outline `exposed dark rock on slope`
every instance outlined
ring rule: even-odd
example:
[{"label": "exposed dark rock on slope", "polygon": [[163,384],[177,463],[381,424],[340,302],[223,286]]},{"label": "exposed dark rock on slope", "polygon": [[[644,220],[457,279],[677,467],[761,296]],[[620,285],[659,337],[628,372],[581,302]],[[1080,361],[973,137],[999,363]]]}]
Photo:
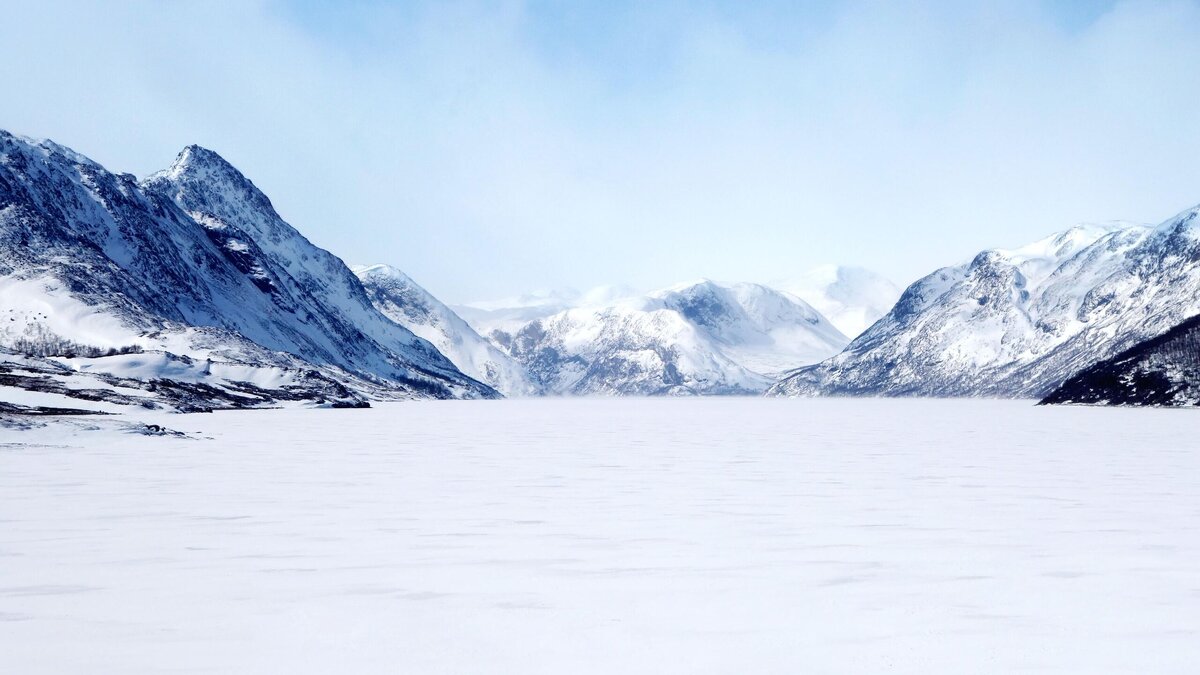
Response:
[{"label": "exposed dark rock on slope", "polygon": [[1137,406],[1200,406],[1200,316],[1189,319],[1162,335],[1142,342],[1113,357],[1090,366],[1073,376],[1042,400],[1042,404],[1095,404]]}]

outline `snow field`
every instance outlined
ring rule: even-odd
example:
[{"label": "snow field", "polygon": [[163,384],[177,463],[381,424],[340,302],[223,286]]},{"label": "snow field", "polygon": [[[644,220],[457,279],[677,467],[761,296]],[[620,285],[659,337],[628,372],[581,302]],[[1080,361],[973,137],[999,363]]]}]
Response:
[{"label": "snow field", "polygon": [[370,410],[285,410],[143,417],[206,438],[187,440],[48,429],[2,433],[0,460],[0,671],[18,673],[989,673],[1191,673],[1200,659],[1200,460],[1189,411],[1035,407],[1024,401],[702,399],[558,399],[380,404]]}]

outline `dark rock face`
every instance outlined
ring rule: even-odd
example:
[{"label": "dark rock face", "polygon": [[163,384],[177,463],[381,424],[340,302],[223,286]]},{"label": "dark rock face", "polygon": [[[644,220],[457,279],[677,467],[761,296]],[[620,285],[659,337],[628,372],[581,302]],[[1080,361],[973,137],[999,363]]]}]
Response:
[{"label": "dark rock face", "polygon": [[35,296],[54,309],[47,313],[11,306],[0,317],[0,348],[61,342],[86,355],[129,349],[184,355],[293,373],[306,368],[375,397],[493,397],[497,392],[462,374],[433,346],[375,310],[357,278],[337,257],[313,245],[279,217],[265,195],[218,154],[193,145],[183,150],[172,167],[139,183],[131,176],[112,173],[77,153],[47,141],[32,141],[0,131],[0,289],[19,288],[8,296],[22,300]]},{"label": "dark rock face", "polygon": [[1187,320],[1164,334],[1138,344],[1115,356],[1092,365],[1071,377],[1042,400],[1041,404],[1085,404],[1139,406],[1200,406],[1200,315]]}]

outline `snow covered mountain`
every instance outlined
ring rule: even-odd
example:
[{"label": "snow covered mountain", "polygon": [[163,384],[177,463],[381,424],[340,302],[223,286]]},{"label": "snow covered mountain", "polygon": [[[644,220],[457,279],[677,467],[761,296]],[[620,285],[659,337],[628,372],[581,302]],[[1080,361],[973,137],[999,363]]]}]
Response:
[{"label": "snow covered mountain", "polygon": [[[79,154],[53,142],[29,140],[0,131],[0,297],[8,320],[0,322],[0,348],[35,342],[69,345],[72,354],[136,350],[257,368],[321,371],[323,377],[350,382],[371,395],[434,397],[495,396],[495,391],[463,375],[431,345],[377,312],[357,279],[337,257],[311,244],[278,216],[267,197],[216,153],[192,145],[184,150],[170,169],[139,182],[128,174],[114,174]],[[124,367],[101,358],[91,368]]]},{"label": "snow covered mountain", "polygon": [[463,372],[508,396],[535,396],[540,391],[525,374],[524,367],[480,335],[452,310],[398,269],[378,264],[352,268],[376,308],[390,319],[430,342]]},{"label": "snow covered mountain", "polygon": [[856,267],[825,265],[789,280],[774,282],[771,286],[790,293],[806,301],[830,320],[842,333],[852,338],[859,335],[888,312],[899,298],[901,290],[889,280],[869,270]]},{"label": "snow covered mountain", "polygon": [[1184,322],[1162,335],[1140,343],[1113,357],[1088,367],[1073,376],[1043,399],[1042,404],[1080,404],[1180,406],[1200,406],[1200,315]]},{"label": "snow covered mountain", "polygon": [[889,313],[835,357],[817,365],[799,369],[770,390],[775,395],[885,395],[1042,397],[1080,369],[1165,331],[1200,311],[1200,225],[1195,208],[1154,227],[1119,223],[1076,227],[1015,250],[982,251],[968,264],[941,269],[911,285]]},{"label": "snow covered mountain", "polygon": [[759,284],[747,283],[723,285],[707,280],[694,283],[682,284],[651,293],[647,297],[678,313],[698,328],[734,361],[757,373],[773,377],[800,364],[817,362],[840,350],[849,341],[827,318],[800,299]]},{"label": "snow covered mountain", "polygon": [[796,364],[811,363],[837,352],[847,339],[818,312],[799,299],[756,284],[723,285],[705,280],[614,302],[579,306],[528,322],[513,331],[496,329],[488,336],[524,365],[531,378],[548,392],[564,394],[647,395],[748,394],[761,392],[774,380],[772,375]]}]

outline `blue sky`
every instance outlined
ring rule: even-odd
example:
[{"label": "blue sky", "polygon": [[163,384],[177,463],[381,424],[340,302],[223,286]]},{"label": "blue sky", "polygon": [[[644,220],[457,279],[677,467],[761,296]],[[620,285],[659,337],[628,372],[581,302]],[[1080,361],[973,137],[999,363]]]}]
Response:
[{"label": "blue sky", "polygon": [[1200,93],[1200,5],[1193,1],[930,3],[866,2],[449,2],[421,3],[254,0],[243,2],[43,2],[8,8],[0,30],[0,128],[65,143],[114,169],[142,175],[167,165],[182,146],[197,142],[224,154],[267,192],[280,212],[314,241],[353,262],[394,263],[448,301],[469,301],[541,288],[622,283],[648,288],[703,276],[732,281],[781,279],[827,262],[867,266],[903,283],[989,247],[1016,246],[1081,221],[1123,219],[1155,222],[1200,201]]}]

